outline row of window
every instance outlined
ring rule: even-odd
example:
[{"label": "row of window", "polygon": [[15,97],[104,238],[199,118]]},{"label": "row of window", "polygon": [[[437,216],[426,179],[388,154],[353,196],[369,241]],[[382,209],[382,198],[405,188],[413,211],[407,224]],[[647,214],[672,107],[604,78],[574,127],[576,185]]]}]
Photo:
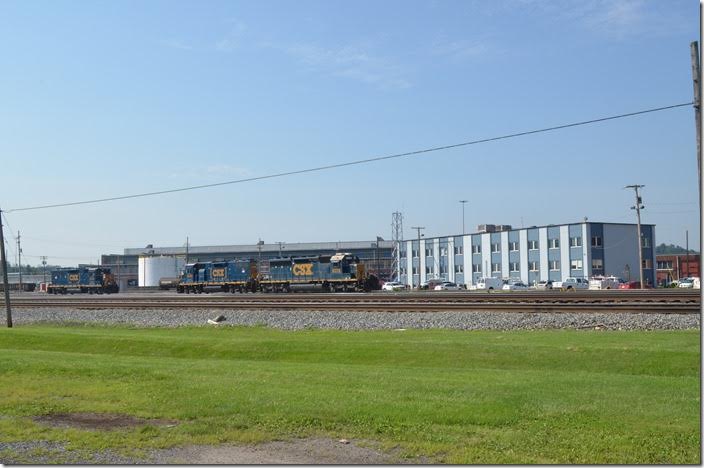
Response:
[{"label": "row of window", "polygon": [[[582,247],[582,236],[569,237],[570,247]],[[591,246],[597,248],[603,247],[602,236],[592,236],[591,241]],[[556,249],[560,248],[560,243],[559,238],[548,239],[548,249]],[[651,247],[651,239],[648,237],[641,237],[641,243],[643,248],[647,248]],[[537,240],[528,240],[528,250],[537,250],[539,249]],[[509,243],[509,251],[515,252],[519,250],[519,242],[513,241]],[[500,243],[491,243],[491,253],[497,253],[501,252]],[[477,254],[481,253],[481,245],[476,244],[472,246],[472,253]],[[454,249],[454,255],[463,255],[463,246],[456,246]],[[448,256],[448,248],[444,246],[440,248],[440,256]],[[425,248],[425,257],[433,257],[433,248]],[[418,258],[418,250],[413,249],[412,254],[414,258]],[[406,252],[401,250],[401,256],[405,258]]]},{"label": "row of window", "polygon": [[[598,271],[603,270],[603,259],[592,259],[592,269],[594,273],[598,273]],[[583,270],[583,260],[579,260],[575,259],[570,261],[570,270]],[[551,260],[547,262],[549,271],[560,271],[560,260]],[[539,262],[535,261],[531,261],[527,263],[529,272],[539,272]],[[509,272],[520,272],[520,264],[517,262],[509,262]],[[501,273],[501,263],[491,263],[491,273]],[[643,269],[652,269],[652,259],[645,259],[643,262]],[[472,273],[482,273],[482,269],[480,264],[472,264]],[[464,273],[463,265],[459,264],[454,267],[455,273]],[[425,271],[426,274],[435,274],[434,266],[426,266]],[[446,266],[440,265],[440,274],[447,273]],[[413,275],[417,274],[418,268],[414,265],[412,269]],[[406,274],[407,270],[405,267],[401,267],[401,274]]]},{"label": "row of window", "polygon": [[[548,249],[556,249],[560,248],[560,243],[559,238],[548,239]],[[570,247],[582,247],[582,237],[570,237]],[[592,236],[591,243],[592,247],[602,247],[602,238],[599,236]],[[528,240],[528,250],[538,250],[539,246],[537,240]],[[497,253],[501,252],[501,248],[500,243],[493,243],[490,245],[491,253]],[[509,251],[514,252],[519,251],[519,242],[513,241],[509,243]],[[472,254],[481,254],[481,245],[475,243],[472,247]],[[463,255],[463,246],[457,246],[453,249],[455,255]],[[643,236],[642,241],[643,247],[650,247],[650,239]],[[425,257],[433,257],[433,248],[425,248]],[[440,248],[440,256],[447,256],[448,252],[448,248],[444,246]],[[412,249],[412,257],[418,258],[418,250]],[[405,258],[406,252],[401,250],[401,257]]]}]

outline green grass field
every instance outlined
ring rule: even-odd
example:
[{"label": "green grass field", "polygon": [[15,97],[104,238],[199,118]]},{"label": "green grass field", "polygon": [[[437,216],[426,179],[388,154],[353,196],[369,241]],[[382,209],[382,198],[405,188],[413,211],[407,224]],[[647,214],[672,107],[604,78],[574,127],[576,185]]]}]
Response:
[{"label": "green grass field", "polygon": [[[165,329],[66,326],[25,326],[0,330],[0,433],[4,442],[28,440],[68,441],[70,448],[92,450],[110,448],[132,456],[144,450],[184,444],[251,442],[309,436],[375,440],[404,457],[424,456],[437,463],[628,463],[700,464],[700,356],[698,331],[646,332],[544,331],[480,332],[429,330],[344,332],[324,330],[284,331],[262,328],[225,327]],[[178,419],[176,427],[147,426],[111,431],[50,428],[34,422],[32,416],[77,412],[117,413],[146,418]]]}]

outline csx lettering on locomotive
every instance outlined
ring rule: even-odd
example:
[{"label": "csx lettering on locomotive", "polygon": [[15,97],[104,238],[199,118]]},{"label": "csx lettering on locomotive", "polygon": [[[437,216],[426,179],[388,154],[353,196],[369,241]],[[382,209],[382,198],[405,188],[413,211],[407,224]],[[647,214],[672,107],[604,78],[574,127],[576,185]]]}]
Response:
[{"label": "csx lettering on locomotive", "polygon": [[313,264],[294,264],[292,268],[292,274],[296,276],[313,276]]},{"label": "csx lettering on locomotive", "polygon": [[225,270],[224,268],[220,268],[218,269],[213,269],[212,272],[212,277],[215,278],[221,278],[225,277]]}]

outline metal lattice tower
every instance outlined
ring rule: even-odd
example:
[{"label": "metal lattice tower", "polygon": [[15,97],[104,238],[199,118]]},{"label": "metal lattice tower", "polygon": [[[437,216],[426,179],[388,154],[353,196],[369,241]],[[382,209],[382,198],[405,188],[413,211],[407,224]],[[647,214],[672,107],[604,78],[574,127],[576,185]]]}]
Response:
[{"label": "metal lattice tower", "polygon": [[394,212],[392,215],[392,231],[393,251],[392,255],[391,280],[396,282],[400,277],[399,253],[400,244],[403,240],[403,214],[400,212]]}]

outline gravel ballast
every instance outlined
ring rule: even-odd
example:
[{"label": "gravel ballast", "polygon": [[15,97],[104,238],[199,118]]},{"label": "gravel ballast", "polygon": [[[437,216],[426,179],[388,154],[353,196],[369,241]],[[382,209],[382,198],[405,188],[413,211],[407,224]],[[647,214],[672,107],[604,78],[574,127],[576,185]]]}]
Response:
[{"label": "gravel ballast", "polygon": [[[120,324],[141,327],[218,326],[266,326],[279,329],[294,330],[313,328],[347,330],[398,329],[518,330],[547,329],[671,330],[694,329],[700,328],[700,314],[645,314],[559,313],[461,312],[364,312],[280,310],[276,311],[209,309],[101,309],[92,310],[49,308],[21,308],[13,310],[13,322],[18,325],[34,323],[65,323]],[[226,319],[218,325],[208,324],[208,320],[221,315]]]}]

